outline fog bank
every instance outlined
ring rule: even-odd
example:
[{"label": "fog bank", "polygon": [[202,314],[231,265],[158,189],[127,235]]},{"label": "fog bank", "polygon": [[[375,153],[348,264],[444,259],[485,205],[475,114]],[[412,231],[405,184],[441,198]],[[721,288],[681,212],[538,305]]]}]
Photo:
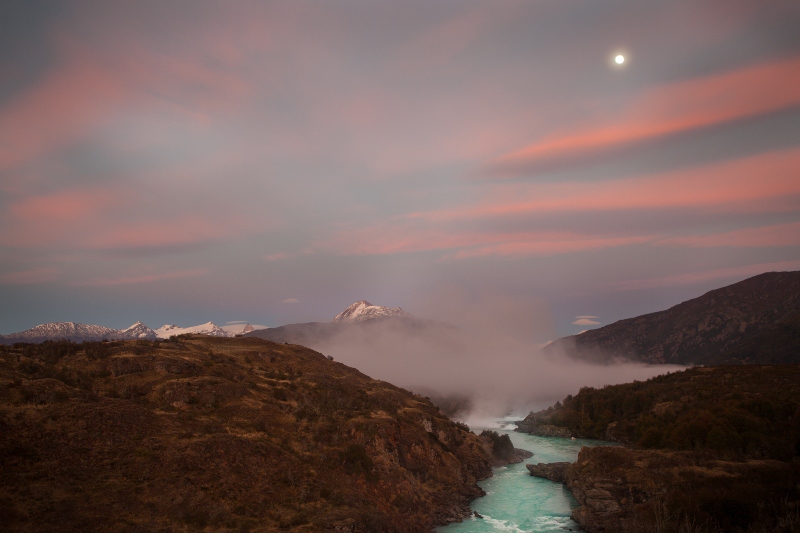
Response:
[{"label": "fog bank", "polygon": [[459,413],[458,418],[470,420],[487,419],[512,414],[523,416],[530,410],[546,407],[585,386],[597,387],[646,379],[681,367],[662,365],[653,366],[629,362],[606,365],[578,361],[559,354],[544,354],[540,349],[542,335],[547,335],[551,323],[547,306],[542,302],[526,302],[506,296],[480,295],[468,297],[462,292],[450,289],[431,297],[432,304],[419,306],[440,321],[453,326],[431,323],[423,327],[407,328],[390,321],[367,328],[353,328],[311,347],[374,378],[384,380],[424,395],[457,398],[469,411]]}]

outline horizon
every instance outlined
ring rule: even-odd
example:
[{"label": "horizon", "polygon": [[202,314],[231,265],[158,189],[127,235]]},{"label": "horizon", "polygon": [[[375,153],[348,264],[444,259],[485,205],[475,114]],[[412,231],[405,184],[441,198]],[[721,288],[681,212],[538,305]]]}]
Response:
[{"label": "horizon", "polygon": [[443,321],[470,308],[492,323],[503,317],[533,345],[659,310],[767,271],[800,270],[800,4],[776,1],[681,1],[664,4],[617,0],[599,4],[568,2],[357,3],[85,2],[64,1],[10,2],[0,6],[0,290],[0,335],[20,332],[43,323],[72,322],[123,329],[137,321],[151,326],[245,322],[269,327],[330,319],[358,299]]}]

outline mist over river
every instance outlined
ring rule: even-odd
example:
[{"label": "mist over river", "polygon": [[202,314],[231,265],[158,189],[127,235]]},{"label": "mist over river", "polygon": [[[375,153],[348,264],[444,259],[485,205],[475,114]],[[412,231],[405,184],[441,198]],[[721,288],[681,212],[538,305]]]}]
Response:
[{"label": "mist over river", "polygon": [[[484,518],[469,518],[464,521],[437,528],[438,533],[486,533],[490,532],[527,533],[561,532],[570,530],[577,531],[579,526],[570,518],[572,509],[577,507],[577,503],[570,493],[562,484],[531,476],[524,465],[531,463],[574,462],[582,446],[609,445],[605,442],[585,439],[575,440],[551,437],[542,437],[514,432],[511,424],[500,422],[499,427],[491,428],[500,433],[509,435],[515,447],[533,452],[534,456],[518,464],[495,468],[492,477],[478,483],[486,491],[487,495],[472,502],[472,508]],[[472,428],[477,434],[485,428]]]}]

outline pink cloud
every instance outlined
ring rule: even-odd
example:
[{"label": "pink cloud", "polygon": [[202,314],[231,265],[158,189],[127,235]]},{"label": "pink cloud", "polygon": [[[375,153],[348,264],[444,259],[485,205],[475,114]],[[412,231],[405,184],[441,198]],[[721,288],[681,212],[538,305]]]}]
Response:
[{"label": "pink cloud", "polygon": [[441,259],[460,259],[487,256],[546,256],[585,250],[620,246],[651,241],[653,236],[609,236],[585,235],[569,232],[513,232],[449,231],[445,229],[427,226],[417,226],[406,223],[398,223],[394,225],[384,225],[355,229],[341,232],[332,239],[319,245],[320,249],[345,255],[385,255],[431,251],[451,251]]},{"label": "pink cloud", "polygon": [[0,284],[17,285],[35,284],[53,281],[58,278],[59,273],[57,269],[50,267],[38,267],[33,269],[22,271],[11,272],[0,274]]},{"label": "pink cloud", "polygon": [[675,275],[618,282],[608,285],[614,290],[630,290],[688,285],[702,282],[740,277],[744,278],[766,272],[773,271],[791,271],[800,269],[800,260],[765,263],[734,267],[708,270]]},{"label": "pink cloud", "polygon": [[49,195],[24,198],[12,203],[4,216],[4,231],[0,237],[0,244],[26,248],[45,246],[64,246],[81,249],[111,250],[118,249],[180,246],[224,239],[238,236],[252,228],[252,221],[244,215],[224,213],[204,214],[175,214],[152,219],[140,216],[136,212],[147,202],[140,195],[124,187],[87,190],[69,190]]},{"label": "pink cloud", "polygon": [[152,274],[136,276],[127,276],[115,278],[97,278],[72,284],[78,286],[97,286],[101,287],[125,285],[151,283],[160,281],[180,279],[205,276],[209,273],[209,269],[196,269],[179,271],[157,274]]},{"label": "pink cloud", "polygon": [[800,148],[785,151],[761,154],[747,158],[651,176],[585,183],[551,183],[497,184],[490,189],[487,201],[471,207],[412,213],[408,217],[431,221],[452,221],[543,213],[675,208],[679,207],[728,209],[736,211],[749,211],[758,203],[761,209],[766,201],[771,201],[779,211],[785,197],[800,194]]},{"label": "pink cloud", "polygon": [[754,228],[750,228],[715,234],[679,237],[661,240],[657,244],[676,246],[701,247],[771,247],[800,245],[800,222]]},{"label": "pink cloud", "polygon": [[583,130],[562,132],[552,135],[518,150],[496,158],[489,166],[500,172],[514,172],[536,162],[579,157],[650,139],[767,113],[794,106],[800,105],[800,56],[784,60],[743,68],[732,72],[674,83],[654,89],[635,100],[623,114],[623,120],[602,120],[597,126],[586,126]]},{"label": "pink cloud", "polygon": [[500,243],[461,250],[453,254],[445,256],[445,258],[460,259],[473,257],[496,256],[546,256],[597,249],[609,248],[649,242],[654,238],[650,236],[631,236],[609,237],[562,233],[555,235],[531,235],[529,240],[524,240]]}]

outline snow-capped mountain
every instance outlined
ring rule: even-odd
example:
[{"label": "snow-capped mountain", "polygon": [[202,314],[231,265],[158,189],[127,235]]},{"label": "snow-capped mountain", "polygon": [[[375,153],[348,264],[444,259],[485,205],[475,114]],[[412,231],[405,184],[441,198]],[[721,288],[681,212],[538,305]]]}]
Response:
[{"label": "snow-capped mountain", "polygon": [[166,339],[176,335],[187,334],[200,334],[219,337],[233,337],[234,333],[229,333],[212,322],[207,323],[195,326],[183,328],[176,325],[166,324],[160,328],[156,329],[155,333],[159,339]]},{"label": "snow-capped mountain", "polygon": [[186,333],[199,334],[222,337],[233,337],[238,334],[248,333],[257,330],[249,324],[243,325],[239,324],[234,327],[235,331],[227,331],[211,322],[195,326],[183,328],[175,325],[164,325],[156,331],[138,321],[129,327],[121,330],[95,325],[91,325],[69,322],[60,322],[43,324],[22,332],[14,333],[7,335],[0,335],[0,344],[12,344],[18,342],[25,342],[38,343],[48,340],[69,340],[75,342],[111,340],[124,340],[137,339],[148,340],[165,339],[172,336]]},{"label": "snow-capped mountain", "polygon": [[128,339],[137,339],[156,340],[157,336],[156,332],[138,320],[135,324],[123,330],[119,331],[120,336],[115,338]]},{"label": "snow-capped mountain", "polygon": [[228,324],[220,327],[223,330],[232,335],[240,335],[255,331],[258,329],[266,329],[262,326],[255,327],[250,324]]},{"label": "snow-capped mountain", "polygon": [[341,313],[336,316],[331,322],[356,323],[374,319],[387,317],[412,319],[413,316],[400,308],[390,308],[382,306],[376,306],[365,300],[361,300],[351,305]]},{"label": "snow-capped mountain", "polygon": [[18,342],[42,342],[46,340],[66,339],[77,342],[86,341],[99,341],[105,339],[116,339],[121,334],[120,330],[105,327],[96,325],[91,325],[69,322],[45,323],[24,331],[3,336],[2,341],[7,344]]}]

